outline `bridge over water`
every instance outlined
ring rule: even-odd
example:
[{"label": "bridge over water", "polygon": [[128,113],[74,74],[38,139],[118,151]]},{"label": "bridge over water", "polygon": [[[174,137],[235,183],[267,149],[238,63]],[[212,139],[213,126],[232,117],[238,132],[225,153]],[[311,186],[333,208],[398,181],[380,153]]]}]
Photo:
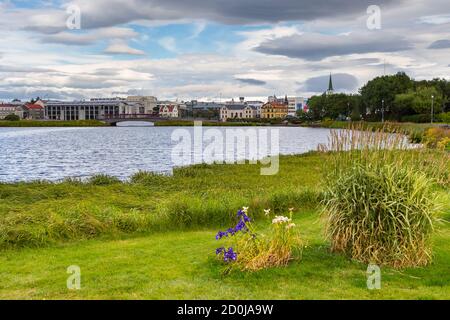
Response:
[{"label": "bridge over water", "polygon": [[152,114],[120,114],[118,115],[106,115],[102,117],[99,117],[98,120],[102,121],[111,125],[111,126],[115,126],[120,122],[127,122],[132,121],[147,122],[152,123],[172,120],[176,120],[176,118],[165,118]]},{"label": "bridge over water", "polygon": [[117,123],[123,122],[134,121],[154,123],[159,122],[179,120],[182,121],[199,121],[213,123],[217,123],[219,120],[203,119],[197,118],[193,119],[193,118],[186,119],[161,117],[153,114],[118,114],[114,115],[106,115],[98,118],[98,120],[102,121],[116,127]]}]

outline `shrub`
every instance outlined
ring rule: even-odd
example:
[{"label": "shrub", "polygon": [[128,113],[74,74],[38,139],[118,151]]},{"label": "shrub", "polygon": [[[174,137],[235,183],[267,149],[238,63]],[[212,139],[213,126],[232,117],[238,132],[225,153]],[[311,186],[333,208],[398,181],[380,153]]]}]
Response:
[{"label": "shrub", "polygon": [[430,123],[431,121],[431,114],[417,114],[413,115],[404,116],[401,118],[401,122],[423,123]]},{"label": "shrub", "polygon": [[440,118],[442,122],[449,124],[450,124],[450,112],[446,112],[448,113],[442,113],[439,115],[439,119]]},{"label": "shrub", "polygon": [[[255,271],[267,268],[285,266],[293,259],[299,258],[301,251],[301,241],[292,219],[292,208],[290,211],[290,217],[276,216],[273,219],[268,233],[264,235],[257,233],[247,213],[248,208],[245,207],[237,213],[238,222],[236,226],[225,231],[219,231],[216,236],[216,240],[220,240],[226,238],[231,238],[230,242],[227,246],[223,246],[216,249],[216,255],[225,263],[229,265],[225,272],[229,272],[234,267],[242,270]],[[271,210],[265,210],[266,215],[269,216]]]},{"label": "shrub", "polygon": [[[431,148],[438,148],[445,149],[448,143],[447,139],[448,141],[450,138],[450,129],[438,127],[433,127],[435,128],[431,128],[426,131],[424,137],[424,141],[427,146]],[[447,143],[444,142],[444,140],[447,141]]]},{"label": "shrub", "polygon": [[9,121],[19,121],[20,119],[21,118],[17,115],[13,114],[11,114],[7,115],[4,119],[4,120]]},{"label": "shrub", "polygon": [[345,130],[332,133],[329,151],[333,151],[329,165],[332,169],[326,177],[327,187],[324,204],[323,214],[326,219],[326,235],[330,239],[332,250],[345,253],[349,257],[365,263],[373,263],[401,267],[427,265],[431,260],[431,250],[429,241],[433,228],[433,223],[436,209],[432,177],[441,178],[440,173],[445,171],[446,163],[442,164],[440,154],[420,149],[410,151],[403,135],[387,134],[383,129],[374,133],[355,130]]}]

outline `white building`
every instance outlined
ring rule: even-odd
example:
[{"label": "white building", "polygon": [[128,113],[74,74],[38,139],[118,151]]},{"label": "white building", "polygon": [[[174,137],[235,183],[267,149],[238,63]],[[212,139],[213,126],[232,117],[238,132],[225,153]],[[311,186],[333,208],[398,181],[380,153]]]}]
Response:
[{"label": "white building", "polygon": [[248,105],[241,104],[237,104],[233,105],[229,104],[224,106],[220,109],[220,119],[221,121],[225,121],[228,119],[247,119],[256,118],[256,108]]},{"label": "white building", "polygon": [[142,114],[153,114],[154,111],[157,106],[157,98],[153,96],[128,96],[126,100],[128,102],[139,103],[144,107],[143,112],[139,112]]},{"label": "white building", "polygon": [[264,104],[264,102],[260,101],[246,101],[246,104],[251,107],[255,108],[256,113],[256,117],[259,118],[261,117],[261,108]]},{"label": "white building", "polygon": [[123,99],[92,99],[88,101],[49,101],[45,102],[45,118],[52,120],[82,120],[101,119],[107,117],[114,117],[119,116],[121,103],[125,103]]},{"label": "white building", "polygon": [[21,106],[19,106],[16,104],[9,104],[11,103],[6,104],[0,103],[0,119],[3,119],[7,116],[13,114],[18,116],[21,118],[23,118],[23,112]]},{"label": "white building", "polygon": [[143,104],[139,102],[134,102],[124,101],[119,103],[119,110],[120,114],[135,115],[140,115],[151,114],[152,112],[153,111],[146,112],[146,108]]},{"label": "white building", "polygon": [[296,112],[299,110],[303,110],[305,105],[306,105],[306,101],[305,98],[301,97],[288,97],[288,116],[296,116]]}]

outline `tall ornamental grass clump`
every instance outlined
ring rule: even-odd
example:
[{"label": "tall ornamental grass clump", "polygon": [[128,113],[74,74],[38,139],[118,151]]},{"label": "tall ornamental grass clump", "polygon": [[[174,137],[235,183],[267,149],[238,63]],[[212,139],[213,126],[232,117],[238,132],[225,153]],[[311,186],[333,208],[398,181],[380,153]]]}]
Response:
[{"label": "tall ornamental grass clump", "polygon": [[332,168],[326,177],[327,187],[323,212],[326,219],[326,234],[331,242],[331,249],[345,254],[361,262],[392,266],[396,268],[427,265],[431,260],[430,237],[432,233],[436,210],[436,197],[432,190],[433,186],[433,172],[424,172],[425,161],[430,161],[427,165],[440,165],[437,171],[444,171],[439,159],[430,157],[422,158],[420,148],[412,149],[403,135],[387,133],[385,129],[374,132],[365,132],[352,128],[348,130],[334,131],[331,136],[329,148]]}]

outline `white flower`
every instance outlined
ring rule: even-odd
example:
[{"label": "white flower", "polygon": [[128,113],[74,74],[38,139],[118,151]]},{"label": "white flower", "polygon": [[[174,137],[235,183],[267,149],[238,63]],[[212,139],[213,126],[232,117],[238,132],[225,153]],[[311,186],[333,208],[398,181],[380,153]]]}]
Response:
[{"label": "white flower", "polygon": [[285,227],[287,228],[285,229],[290,229],[296,226],[295,223],[291,223]]},{"label": "white flower", "polygon": [[287,217],[283,216],[275,216],[275,217],[272,221],[273,224],[283,223],[287,223],[291,221],[292,220]]},{"label": "white flower", "polygon": [[266,216],[269,215],[271,210],[269,209],[264,209],[264,212]]},{"label": "white flower", "polygon": [[291,212],[291,214],[294,210],[294,208],[289,208],[289,212]]},{"label": "white flower", "polygon": [[249,207],[243,207],[242,210],[244,213],[247,213]]}]

